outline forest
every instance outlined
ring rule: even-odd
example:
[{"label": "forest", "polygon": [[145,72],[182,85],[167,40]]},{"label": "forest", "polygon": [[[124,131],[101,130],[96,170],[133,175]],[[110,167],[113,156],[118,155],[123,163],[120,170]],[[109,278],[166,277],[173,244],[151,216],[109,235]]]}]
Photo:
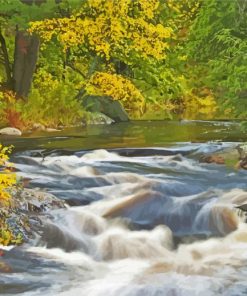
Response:
[{"label": "forest", "polygon": [[47,296],[213,296],[222,295],[226,296],[247,295],[247,68],[247,0],[0,0],[0,276],[0,295]]},{"label": "forest", "polygon": [[89,121],[93,110],[92,106],[98,99],[102,113],[109,101],[119,102],[115,105],[122,108],[128,115],[115,121],[120,121],[128,118],[137,120],[184,119],[246,119],[247,108],[247,0],[226,1],[210,0],[106,0],[0,0],[0,127],[10,126],[25,130],[30,130],[39,125],[52,128],[80,125]]}]

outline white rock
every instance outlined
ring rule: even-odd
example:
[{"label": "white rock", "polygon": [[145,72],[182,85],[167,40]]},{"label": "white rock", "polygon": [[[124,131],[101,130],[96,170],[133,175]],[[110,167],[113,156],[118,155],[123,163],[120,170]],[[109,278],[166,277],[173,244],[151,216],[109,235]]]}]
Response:
[{"label": "white rock", "polygon": [[22,134],[22,133],[19,129],[10,127],[5,127],[7,128],[0,129],[0,135],[4,135],[15,136],[21,136]]}]

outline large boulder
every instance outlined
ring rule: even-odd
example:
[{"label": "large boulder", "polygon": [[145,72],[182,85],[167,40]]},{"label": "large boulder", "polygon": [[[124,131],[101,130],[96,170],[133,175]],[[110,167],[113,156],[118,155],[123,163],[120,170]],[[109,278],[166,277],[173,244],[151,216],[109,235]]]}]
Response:
[{"label": "large boulder", "polygon": [[22,133],[19,129],[10,127],[8,127],[0,129],[0,135],[15,136],[21,136],[22,134]]},{"label": "large boulder", "polygon": [[85,109],[90,112],[98,113],[102,113],[114,120],[116,122],[124,122],[129,120],[129,119],[128,115],[119,101],[114,101],[111,97],[107,96],[92,96],[88,95],[83,98],[82,104]]}]

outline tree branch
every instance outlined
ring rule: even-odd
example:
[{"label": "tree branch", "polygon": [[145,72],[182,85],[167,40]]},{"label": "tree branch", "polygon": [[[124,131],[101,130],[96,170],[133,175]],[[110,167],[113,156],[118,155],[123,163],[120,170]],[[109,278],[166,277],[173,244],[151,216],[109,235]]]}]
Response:
[{"label": "tree branch", "polygon": [[72,63],[68,62],[67,61],[66,66],[67,66],[71,68],[73,70],[79,74],[84,78],[86,79],[86,75],[79,70],[80,69],[75,68],[75,67]]}]

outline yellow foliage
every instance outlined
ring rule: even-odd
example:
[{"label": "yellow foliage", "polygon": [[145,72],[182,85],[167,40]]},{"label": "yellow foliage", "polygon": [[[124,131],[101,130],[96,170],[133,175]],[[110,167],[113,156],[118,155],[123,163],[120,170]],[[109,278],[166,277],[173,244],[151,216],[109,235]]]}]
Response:
[{"label": "yellow foliage", "polygon": [[45,71],[42,69],[41,69],[35,73],[34,78],[34,87],[37,87],[41,93],[46,92],[52,91],[52,90],[57,88],[58,87],[60,83],[58,79],[57,79],[49,73]]},{"label": "yellow foliage", "polygon": [[14,93],[11,91],[6,90],[4,91],[0,91],[0,122],[2,123],[6,123],[6,118],[5,109],[9,107],[7,106],[13,105],[15,102],[16,101]]},{"label": "yellow foliage", "polygon": [[109,96],[115,100],[119,100],[123,105],[127,111],[131,111],[131,114],[139,115],[143,113],[144,102],[144,98],[139,90],[135,86],[131,81],[121,75],[105,73],[106,72],[96,72],[89,81],[86,86],[87,93],[92,95]]},{"label": "yellow foliage", "polygon": [[16,99],[15,94],[14,92],[9,90],[5,90],[4,92],[2,91],[0,91],[0,99],[1,101],[5,101],[9,103],[15,103]]},{"label": "yellow foliage", "polygon": [[6,223],[1,220],[0,221],[0,245],[2,245],[6,246],[10,244],[21,244],[23,240],[21,233],[14,235],[12,231]]},{"label": "yellow foliage", "polygon": [[172,11],[175,12],[178,19],[175,21],[186,22],[187,22],[193,19],[193,18],[198,11],[199,9],[201,0],[167,0],[166,3],[167,7]]},{"label": "yellow foliage", "polygon": [[16,174],[11,171],[12,164],[8,162],[9,160],[9,155],[13,147],[4,147],[0,143],[0,205],[1,209],[0,224],[0,245],[19,244],[23,241],[21,233],[14,233],[11,228],[8,224],[6,219],[8,218],[8,209],[10,209],[12,205],[10,202],[11,195],[10,194],[10,188],[15,187],[17,182],[16,178]]},{"label": "yellow foliage", "polygon": [[1,225],[0,234],[0,245],[4,245],[6,246],[10,244],[12,235],[11,231],[5,226],[7,225]]},{"label": "yellow foliage", "polygon": [[184,96],[183,101],[184,107],[183,118],[190,119],[194,119],[198,118],[203,119],[210,119],[214,118],[214,116],[217,110],[217,104],[215,99],[212,94],[208,94],[207,96],[201,97],[191,92],[186,92],[188,93]]},{"label": "yellow foliage", "polygon": [[113,56],[117,54],[126,57],[133,52],[140,55],[145,58],[152,57],[159,60],[165,58],[165,52],[168,47],[166,39],[170,37],[172,32],[171,28],[165,27],[160,23],[152,22],[159,5],[159,0],[117,0],[87,0],[82,5],[80,11],[70,17],[53,19],[47,19],[40,21],[32,22],[29,31],[38,33],[43,39],[46,42],[50,41],[56,35],[65,48],[81,45],[87,50],[95,52],[99,56],[105,57],[108,61]]},{"label": "yellow foliage", "polygon": [[8,203],[8,202],[10,198],[10,193],[8,192],[9,188],[15,185],[16,183],[16,175],[10,170],[11,164],[8,163],[9,158],[9,154],[11,151],[11,147],[3,147],[0,143],[0,202],[4,203]]},{"label": "yellow foliage", "polygon": [[84,112],[80,103],[76,98],[75,100],[76,93],[74,81],[72,82],[69,75],[67,79],[62,81],[45,70],[41,68],[36,71],[33,80],[33,87],[30,93],[28,101],[22,107],[21,111],[22,118],[26,126],[32,128],[34,123],[39,123],[49,127],[57,128],[61,125],[66,126],[74,125],[80,123]]}]

